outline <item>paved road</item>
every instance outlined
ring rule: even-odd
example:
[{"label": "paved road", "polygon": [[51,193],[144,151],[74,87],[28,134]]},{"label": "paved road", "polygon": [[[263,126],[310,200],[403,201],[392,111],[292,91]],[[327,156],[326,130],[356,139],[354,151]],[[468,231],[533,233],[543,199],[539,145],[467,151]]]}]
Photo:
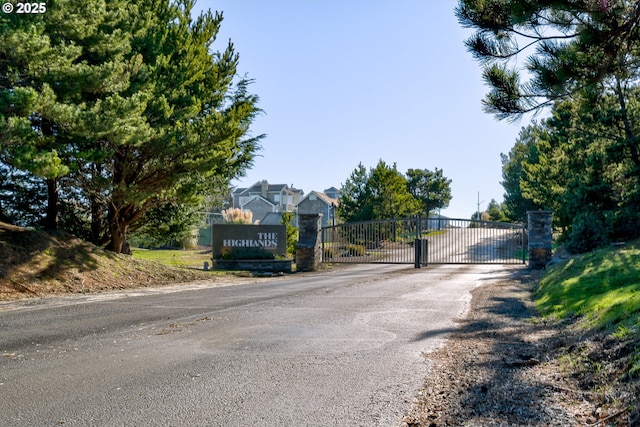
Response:
[{"label": "paved road", "polygon": [[429,248],[428,263],[472,263],[476,262],[500,264],[504,263],[515,264],[523,263],[518,257],[516,250],[522,243],[522,233],[521,229],[477,228],[448,228],[444,234],[428,236]]},{"label": "paved road", "polygon": [[405,413],[429,370],[422,353],[439,345],[454,326],[453,320],[468,309],[469,290],[510,270],[500,266],[446,266],[415,270],[406,266],[349,266],[324,274],[295,275],[261,281],[254,284],[212,288],[204,286],[189,289],[107,294],[89,297],[57,298],[33,305],[0,304],[0,426],[17,426],[394,426]]}]

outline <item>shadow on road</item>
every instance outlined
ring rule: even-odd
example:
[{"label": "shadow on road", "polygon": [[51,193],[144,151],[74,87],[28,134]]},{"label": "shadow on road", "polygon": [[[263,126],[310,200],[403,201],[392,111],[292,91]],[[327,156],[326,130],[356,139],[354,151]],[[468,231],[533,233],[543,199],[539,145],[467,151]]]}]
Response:
[{"label": "shadow on road", "polygon": [[[405,418],[404,426],[503,425],[575,425],[575,418],[558,405],[558,395],[563,392],[562,387],[554,385],[554,377],[549,378],[542,364],[566,344],[558,325],[541,321],[533,305],[531,293],[536,273],[528,269],[516,269],[509,275],[476,288],[473,292],[472,307],[466,318],[459,321],[460,326],[451,333],[444,347],[426,356],[433,365],[432,372],[425,381],[425,387],[411,414]],[[576,391],[572,398],[581,399],[580,391]]]}]

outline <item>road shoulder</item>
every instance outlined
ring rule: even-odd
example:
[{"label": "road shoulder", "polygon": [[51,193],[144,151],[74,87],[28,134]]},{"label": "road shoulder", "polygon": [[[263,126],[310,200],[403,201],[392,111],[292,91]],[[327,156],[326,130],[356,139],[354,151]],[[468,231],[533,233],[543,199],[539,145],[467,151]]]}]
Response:
[{"label": "road shoulder", "polygon": [[404,427],[427,426],[501,426],[512,425],[545,426],[600,425],[605,421],[625,426],[634,415],[607,402],[606,392],[601,395],[593,392],[594,384],[588,384],[595,379],[579,375],[567,368],[567,356],[580,341],[580,337],[566,325],[543,321],[538,317],[532,301],[531,291],[536,281],[535,272],[523,270],[510,279],[496,281],[475,289],[467,317],[459,322],[459,330],[451,334],[444,346],[425,356],[430,364],[430,373],[411,409],[399,425]]}]

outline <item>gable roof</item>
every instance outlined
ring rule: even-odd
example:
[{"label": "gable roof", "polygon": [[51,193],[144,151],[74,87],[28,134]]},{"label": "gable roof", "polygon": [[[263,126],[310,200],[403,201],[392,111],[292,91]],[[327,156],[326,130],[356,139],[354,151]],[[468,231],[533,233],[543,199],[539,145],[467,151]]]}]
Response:
[{"label": "gable roof", "polygon": [[293,193],[304,193],[300,190],[290,187],[286,184],[269,184],[267,180],[263,180],[255,183],[250,187],[238,188],[233,191],[233,195],[240,195],[246,193],[257,193],[262,194],[263,184],[266,184],[266,190],[268,193],[279,192],[286,190]]},{"label": "gable roof", "polygon": [[241,194],[246,191],[247,191],[248,188],[244,187],[242,188],[238,187],[233,190],[232,194]]},{"label": "gable roof", "polygon": [[240,206],[243,208],[248,205],[258,203],[262,203],[272,207],[277,205],[265,198],[261,196],[255,195],[254,195],[250,197],[250,199]]},{"label": "gable roof", "polygon": [[266,214],[262,220],[260,220],[260,224],[265,225],[280,225],[280,224],[282,220],[282,213],[280,212],[271,212]]},{"label": "gable roof", "polygon": [[308,194],[301,200],[299,204],[308,199],[312,195],[314,195],[319,199],[328,205],[338,205],[339,201],[339,200],[328,196],[327,194],[320,192],[316,191],[312,191]]}]

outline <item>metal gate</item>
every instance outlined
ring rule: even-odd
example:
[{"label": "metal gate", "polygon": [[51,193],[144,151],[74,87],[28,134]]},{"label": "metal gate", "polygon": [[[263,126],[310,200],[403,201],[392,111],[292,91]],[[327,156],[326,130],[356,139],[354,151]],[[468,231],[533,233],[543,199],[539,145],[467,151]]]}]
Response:
[{"label": "metal gate", "polygon": [[340,263],[413,264],[417,267],[429,264],[525,264],[527,259],[526,228],[520,224],[443,218],[445,217],[429,218],[413,217],[411,218],[370,221],[335,225],[323,228],[322,235],[323,262]]}]

